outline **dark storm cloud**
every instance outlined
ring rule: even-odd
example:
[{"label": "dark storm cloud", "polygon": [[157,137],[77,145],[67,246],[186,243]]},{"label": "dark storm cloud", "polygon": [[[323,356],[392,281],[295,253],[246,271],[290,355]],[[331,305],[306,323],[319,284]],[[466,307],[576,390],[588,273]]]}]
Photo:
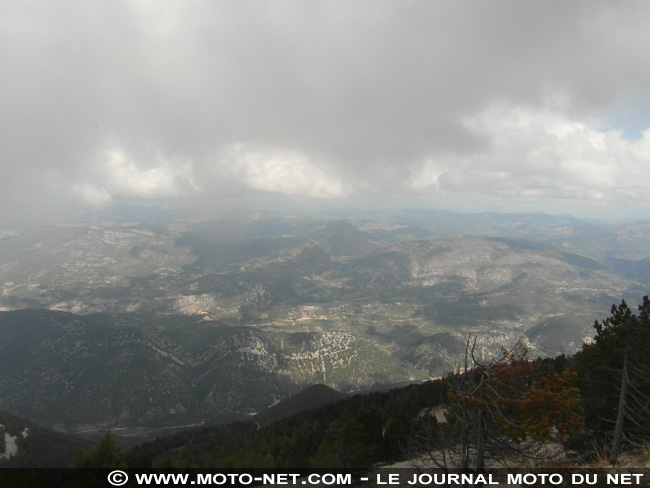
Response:
[{"label": "dark storm cloud", "polygon": [[48,209],[55,203],[103,206],[116,197],[226,199],[254,192],[361,201],[378,197],[437,204],[467,202],[543,206],[549,202],[637,202],[644,189],[635,176],[650,153],[648,140],[629,141],[612,128],[611,113],[634,116],[635,100],[647,100],[650,76],[643,50],[650,40],[650,9],[642,2],[425,2],[336,2],[80,1],[5,1],[0,8],[0,41],[4,76],[0,78],[2,189],[6,202]]}]

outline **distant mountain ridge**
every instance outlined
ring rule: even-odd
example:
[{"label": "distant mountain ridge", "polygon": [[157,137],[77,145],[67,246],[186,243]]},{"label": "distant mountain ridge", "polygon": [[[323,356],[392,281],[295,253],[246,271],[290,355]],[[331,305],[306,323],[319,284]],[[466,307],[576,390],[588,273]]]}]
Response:
[{"label": "distant mountain ridge", "polygon": [[249,216],[243,220],[226,219],[201,222],[104,222],[0,231],[0,408],[61,429],[94,433],[113,426],[121,436],[163,432],[203,422],[224,422],[249,418],[311,384],[321,383],[345,393],[441,376],[458,362],[468,336],[478,336],[481,354],[486,357],[524,337],[532,356],[575,352],[592,333],[591,324],[622,298],[638,299],[650,289],[650,223],[604,224],[561,215],[391,211],[382,214],[362,213],[341,221],[299,217]]}]

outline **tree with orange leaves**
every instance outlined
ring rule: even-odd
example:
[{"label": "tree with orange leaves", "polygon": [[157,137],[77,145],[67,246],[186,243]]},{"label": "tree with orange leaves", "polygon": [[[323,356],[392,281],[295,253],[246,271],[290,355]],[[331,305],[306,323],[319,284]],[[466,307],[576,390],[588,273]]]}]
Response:
[{"label": "tree with orange leaves", "polygon": [[451,450],[455,450],[456,460],[453,467],[483,469],[488,459],[499,461],[506,459],[529,458],[547,458],[559,453],[563,442],[583,429],[583,416],[577,388],[573,388],[574,375],[568,372],[556,373],[549,364],[542,361],[532,362],[527,359],[525,346],[519,341],[512,350],[502,348],[500,357],[494,362],[482,363],[475,354],[476,340],[467,342],[465,364],[449,377],[448,399],[450,403],[447,432],[453,434],[445,460],[454,459]]}]

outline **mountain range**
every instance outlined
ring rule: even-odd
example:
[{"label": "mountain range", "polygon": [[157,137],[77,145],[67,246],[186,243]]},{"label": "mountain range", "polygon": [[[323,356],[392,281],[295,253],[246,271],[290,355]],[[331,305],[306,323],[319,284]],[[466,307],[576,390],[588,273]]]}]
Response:
[{"label": "mountain range", "polygon": [[524,339],[532,357],[572,353],[593,335],[592,320],[605,316],[612,304],[625,297],[633,303],[646,293],[650,276],[650,222],[609,224],[546,214],[463,214],[448,212],[401,211],[358,215],[340,220],[249,214],[230,219],[190,222],[75,222],[48,227],[0,228],[0,408],[65,432],[100,433],[109,428],[122,437],[153,436],[185,426],[249,418],[312,384],[321,383],[347,393],[418,381],[442,375],[457,364],[469,337],[476,337],[480,353],[487,359],[503,346]]}]

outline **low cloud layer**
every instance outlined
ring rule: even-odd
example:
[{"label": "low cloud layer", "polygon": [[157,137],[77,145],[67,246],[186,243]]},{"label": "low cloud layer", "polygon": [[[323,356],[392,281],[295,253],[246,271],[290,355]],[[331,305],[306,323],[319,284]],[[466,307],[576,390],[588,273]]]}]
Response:
[{"label": "low cloud layer", "polygon": [[650,186],[644,172],[650,159],[650,69],[646,60],[650,36],[650,5],[643,1],[601,2],[422,2],[418,1],[300,2],[110,0],[100,2],[9,0],[0,4],[0,39],[3,73],[0,79],[1,168],[0,197],[6,218],[22,210],[38,215],[60,208],[82,210],[104,207],[121,198],[162,201],[171,206],[194,201],[218,207],[262,195],[371,206],[388,204],[478,210],[537,210],[591,216],[645,217]]}]

